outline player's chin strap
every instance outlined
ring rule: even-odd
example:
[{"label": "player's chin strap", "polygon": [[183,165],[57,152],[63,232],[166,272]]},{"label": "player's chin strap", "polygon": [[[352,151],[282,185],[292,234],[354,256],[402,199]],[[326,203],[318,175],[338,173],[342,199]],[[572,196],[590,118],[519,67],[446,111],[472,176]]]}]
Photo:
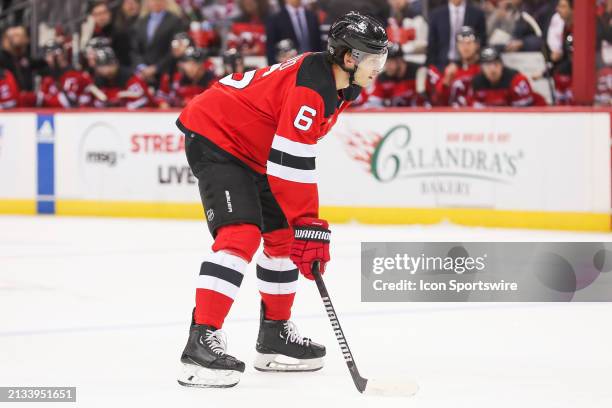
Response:
[{"label": "player's chin strap", "polygon": [[356,63],[354,68],[352,69],[347,68],[343,61],[343,63],[340,66],[341,69],[346,72],[349,73],[349,84],[351,85],[355,84],[355,75],[358,68],[358,64]]},{"label": "player's chin strap", "polygon": [[[355,67],[352,69],[347,68],[343,60],[342,63],[338,64],[342,70],[348,73],[349,73],[349,84],[353,86],[355,79],[355,75],[358,68],[358,64],[356,63],[355,62]],[[352,55],[352,50],[350,49],[346,52],[350,52]]]}]

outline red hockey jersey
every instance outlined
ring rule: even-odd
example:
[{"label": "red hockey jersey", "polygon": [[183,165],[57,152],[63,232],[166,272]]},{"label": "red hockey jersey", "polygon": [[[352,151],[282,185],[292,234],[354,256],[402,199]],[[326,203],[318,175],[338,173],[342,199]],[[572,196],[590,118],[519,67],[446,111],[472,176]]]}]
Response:
[{"label": "red hockey jersey", "polygon": [[[411,62],[407,62],[406,70],[402,77],[393,77],[389,76],[384,72],[376,78],[372,90],[365,95],[362,99],[361,105],[365,107],[399,107],[430,106],[429,102],[433,95],[436,84],[438,80],[438,75],[436,71],[432,71],[431,67],[427,67]],[[418,73],[420,69],[424,69],[426,74],[423,78],[424,82],[421,86],[424,88],[422,93],[418,92]]]},{"label": "red hockey jersey", "polygon": [[8,70],[0,68],[0,109],[8,109],[17,107],[19,102],[20,97],[19,92],[19,88],[17,83],[12,73]]},{"label": "red hockey jersey", "polygon": [[256,172],[267,175],[272,191],[291,225],[296,218],[307,216],[318,217],[318,197],[315,166],[316,144],[319,139],[328,133],[336,121],[338,116],[360,92],[360,87],[351,87],[339,93],[336,88],[332,67],[323,53],[307,53],[267,68],[227,76],[191,101],[180,115],[177,124],[184,133],[200,135],[243,162]]},{"label": "red hockey jersey", "polygon": [[51,75],[46,75],[42,77],[40,90],[37,94],[36,106],[52,107],[59,108],[61,107],[66,108],[82,106],[88,105],[91,101],[91,97],[87,91],[87,87],[91,84],[91,79],[88,73],[71,69],[64,71],[58,79]]},{"label": "red hockey jersey", "polygon": [[532,106],[536,104],[539,99],[535,95],[527,78],[516,70],[504,67],[501,79],[495,84],[491,84],[482,72],[474,77],[471,84],[471,88],[468,93],[468,102],[470,106],[479,107],[511,106],[516,107]]},{"label": "red hockey jersey", "polygon": [[436,88],[437,103],[442,106],[467,106],[467,96],[473,77],[480,72],[480,64],[476,63],[474,64],[460,64],[450,84],[445,84],[443,80],[441,80],[437,83]]},{"label": "red hockey jersey", "polygon": [[131,73],[131,71],[123,67],[120,67],[116,77],[112,79],[107,79],[102,77],[96,76],[94,80],[94,84],[101,93],[90,89],[94,107],[100,108],[107,107],[124,107],[128,109],[136,109],[156,106],[154,99],[150,92],[146,83],[140,76]]},{"label": "red hockey jersey", "polygon": [[167,73],[162,76],[159,88],[156,94],[158,104],[164,102],[173,107],[183,107],[194,98],[212,85],[216,78],[211,68],[207,65],[205,74],[197,81],[190,80],[187,76],[180,72],[175,72],[172,77]]}]

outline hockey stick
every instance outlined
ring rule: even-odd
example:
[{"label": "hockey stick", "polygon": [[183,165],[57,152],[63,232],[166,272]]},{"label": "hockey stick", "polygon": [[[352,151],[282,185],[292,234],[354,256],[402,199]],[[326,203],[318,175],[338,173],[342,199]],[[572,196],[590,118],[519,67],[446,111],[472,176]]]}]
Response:
[{"label": "hockey stick", "polygon": [[542,42],[541,50],[540,51],[545,61],[545,67],[548,85],[551,93],[551,97],[552,105],[556,105],[556,101],[554,81],[552,74],[552,62],[546,46],[546,41],[543,36],[543,33],[539,25],[535,19],[531,15],[524,11],[522,11],[521,16],[526,23],[531,27],[535,34]]},{"label": "hockey stick", "polygon": [[332,303],[330,297],[319,270],[319,262],[315,261],[312,267],[312,273],[315,279],[316,284],[335,335],[354,383],[358,391],[364,394],[371,395],[387,396],[398,397],[402,396],[406,397],[414,395],[418,390],[418,385],[413,381],[409,380],[403,381],[391,380],[367,379],[362,377],[359,372],[345,336]]}]

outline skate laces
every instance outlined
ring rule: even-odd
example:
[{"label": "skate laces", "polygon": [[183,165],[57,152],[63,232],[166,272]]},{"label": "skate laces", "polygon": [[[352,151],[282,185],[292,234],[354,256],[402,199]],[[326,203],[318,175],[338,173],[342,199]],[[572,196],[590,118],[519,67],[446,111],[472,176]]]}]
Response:
[{"label": "skate laces", "polygon": [[305,338],[299,334],[297,327],[292,321],[286,321],[284,324],[284,329],[287,335],[286,338],[286,342],[287,344],[290,340],[292,343],[296,343],[300,345],[304,345],[309,346],[311,340],[309,338]]},{"label": "skate laces", "polygon": [[217,331],[210,330],[206,330],[206,334],[205,339],[207,343],[213,352],[220,355],[224,355],[227,348],[227,339],[225,333],[221,330],[215,330]]}]

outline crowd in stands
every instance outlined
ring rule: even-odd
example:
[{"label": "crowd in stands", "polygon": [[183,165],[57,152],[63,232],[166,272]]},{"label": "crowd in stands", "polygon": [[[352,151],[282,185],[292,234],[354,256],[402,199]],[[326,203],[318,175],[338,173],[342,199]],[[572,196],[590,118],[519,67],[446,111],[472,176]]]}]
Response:
[{"label": "crowd in stands", "polygon": [[[391,43],[386,67],[370,89],[364,89],[355,104],[365,107],[423,106],[538,106],[547,104],[545,97],[533,89],[533,80],[550,81],[551,97],[553,104],[572,104],[572,32],[573,0],[429,0],[427,11],[420,0],[95,0],[88,3],[87,14],[78,33],[66,33],[61,26],[55,27],[53,35],[45,39],[36,56],[31,53],[28,22],[15,23],[3,28],[0,55],[0,109],[23,107],[75,108],[80,107],[121,107],[131,109],[147,107],[181,107],[224,75],[238,75],[262,65],[281,62],[305,52],[324,51],[329,24],[345,11],[356,10],[370,14],[385,22]],[[597,105],[612,105],[612,0],[596,0],[598,5],[597,30]],[[504,65],[503,54],[540,53],[547,62],[540,73],[528,75]],[[259,63],[246,67],[245,58]]]}]

